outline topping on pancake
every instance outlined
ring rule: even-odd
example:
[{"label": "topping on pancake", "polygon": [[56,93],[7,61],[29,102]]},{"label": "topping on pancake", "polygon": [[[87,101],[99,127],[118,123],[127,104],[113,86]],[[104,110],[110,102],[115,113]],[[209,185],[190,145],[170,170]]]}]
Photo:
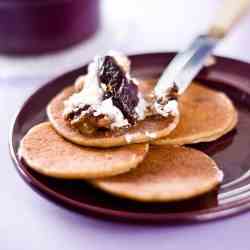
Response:
[{"label": "topping on pancake", "polygon": [[179,111],[178,108],[178,104],[177,100],[178,96],[178,88],[175,83],[173,85],[164,92],[163,92],[159,95],[156,90],[154,93],[155,98],[154,105],[155,112],[163,116],[167,116],[170,114],[174,115],[178,115]]},{"label": "topping on pancake", "polygon": [[90,133],[99,128],[106,129],[115,129],[134,125],[137,121],[145,118],[145,112],[147,108],[147,104],[139,92],[136,82],[130,77],[129,68],[129,62],[126,57],[119,55],[109,55],[102,57],[96,57],[93,62],[89,66],[87,75],[78,79],[76,86],[77,93],[73,94],[65,103],[64,115],[66,119],[70,120],[71,124],[84,132]]},{"label": "topping on pancake", "polygon": [[89,65],[87,75],[79,77],[75,84],[75,92],[64,104],[64,115],[65,119],[70,121],[71,125],[77,128],[80,132],[89,134],[99,129],[103,130],[114,130],[131,127],[141,120],[144,120],[147,116],[158,115],[166,117],[170,115],[174,116],[178,115],[177,91],[174,87],[162,98],[154,97],[148,102],[139,91],[137,80],[130,76],[130,62],[127,57],[117,54],[112,53],[102,57],[96,57],[93,62]]},{"label": "topping on pancake", "polygon": [[100,69],[98,73],[99,77],[104,93],[103,99],[111,98],[113,105],[117,107],[122,113],[129,123],[134,124],[138,116],[136,112],[135,108],[138,104],[139,100],[138,93],[138,89],[137,85],[133,81],[133,80],[128,78],[125,73],[122,69],[116,62],[114,58],[110,56],[105,56],[101,65]]}]

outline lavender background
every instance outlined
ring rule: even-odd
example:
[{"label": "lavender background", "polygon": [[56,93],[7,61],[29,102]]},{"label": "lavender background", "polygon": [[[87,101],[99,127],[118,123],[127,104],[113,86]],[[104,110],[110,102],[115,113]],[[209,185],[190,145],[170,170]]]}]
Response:
[{"label": "lavender background", "polygon": [[[185,47],[192,39],[196,35],[204,31],[213,18],[216,9],[222,1],[212,0],[192,0],[188,1],[182,0],[169,1],[159,0],[150,1],[134,0],[104,0],[102,6],[103,20],[101,29],[95,37],[88,41],[66,51],[51,55],[23,58],[0,56],[0,143],[1,166],[0,195],[1,199],[0,214],[0,249],[8,250],[25,249],[77,249],[93,250],[104,249],[169,249],[173,250],[178,249],[248,249],[247,244],[249,242],[250,216],[249,212],[230,218],[203,224],[189,225],[175,225],[153,226],[130,225],[104,221],[74,213],[58,206],[40,197],[29,188],[17,174],[10,159],[8,148],[8,134],[11,120],[20,105],[31,92],[47,80],[63,71],[74,68],[86,62],[94,55],[109,49],[117,49],[127,53],[180,50]],[[250,62],[250,15],[248,15],[232,33],[219,46],[216,53]]]}]

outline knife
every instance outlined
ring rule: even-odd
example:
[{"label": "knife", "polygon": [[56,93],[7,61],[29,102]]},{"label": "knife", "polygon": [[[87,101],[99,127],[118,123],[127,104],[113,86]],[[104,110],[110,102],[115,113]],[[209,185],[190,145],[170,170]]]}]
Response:
[{"label": "knife", "polygon": [[217,18],[210,28],[206,34],[198,36],[185,51],[179,53],[174,57],[161,76],[158,81],[155,87],[154,92],[157,99],[167,98],[166,97],[170,92],[173,87],[176,86],[179,94],[180,95],[185,91],[192,81],[202,68],[208,59],[209,56],[211,56],[213,51],[216,46],[225,36],[243,15],[246,13],[250,6],[250,0],[225,0],[221,8],[217,14]]}]

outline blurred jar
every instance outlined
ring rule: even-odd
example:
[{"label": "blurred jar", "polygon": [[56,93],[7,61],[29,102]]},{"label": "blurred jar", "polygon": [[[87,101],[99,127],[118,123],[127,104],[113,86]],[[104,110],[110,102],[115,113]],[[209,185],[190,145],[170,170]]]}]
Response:
[{"label": "blurred jar", "polygon": [[88,38],[96,32],[99,24],[99,0],[0,0],[0,53],[22,54],[25,53],[42,53],[66,48],[75,44]]}]

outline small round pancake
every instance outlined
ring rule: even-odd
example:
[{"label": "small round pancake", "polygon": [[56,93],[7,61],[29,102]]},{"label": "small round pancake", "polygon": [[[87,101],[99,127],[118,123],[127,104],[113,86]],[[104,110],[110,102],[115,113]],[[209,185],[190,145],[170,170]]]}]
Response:
[{"label": "small round pancake", "polygon": [[193,83],[187,90],[180,99],[180,122],[174,131],[170,133],[167,137],[161,138],[151,143],[154,144],[177,144],[179,145],[213,141],[227,133],[235,127],[238,120],[237,112],[229,98],[224,93],[207,88],[196,83]]},{"label": "small round pancake", "polygon": [[215,162],[205,154],[197,150],[180,146],[162,145],[154,145],[150,147],[149,152],[143,162],[135,169],[125,174],[120,175],[108,178],[104,178],[90,181],[93,185],[107,192],[117,196],[145,202],[167,202],[183,200],[198,196],[214,189],[219,185],[223,177],[222,171],[218,169]]},{"label": "small round pancake", "polygon": [[47,108],[47,114],[50,121],[57,132],[67,139],[77,144],[86,146],[101,147],[111,147],[118,146],[135,143],[139,143],[151,141],[155,139],[163,137],[167,135],[174,130],[177,125],[179,120],[179,116],[170,116],[166,118],[160,117],[149,117],[142,121],[140,121],[134,126],[128,129],[117,132],[111,131],[97,131],[90,135],[86,134],[82,134],[76,129],[70,126],[69,122],[64,119],[63,115],[64,105],[64,101],[72,95],[74,91],[74,87],[65,88],[65,89],[55,97],[51,101]]},{"label": "small round pancake", "polygon": [[68,179],[83,179],[112,176],[126,172],[137,166],[144,158],[148,151],[148,144],[137,144],[109,149],[104,149],[90,148],[78,146],[67,141],[63,137],[59,136],[48,121],[35,126],[29,130],[20,143],[19,154],[29,166],[29,167],[42,174],[49,176]]}]

